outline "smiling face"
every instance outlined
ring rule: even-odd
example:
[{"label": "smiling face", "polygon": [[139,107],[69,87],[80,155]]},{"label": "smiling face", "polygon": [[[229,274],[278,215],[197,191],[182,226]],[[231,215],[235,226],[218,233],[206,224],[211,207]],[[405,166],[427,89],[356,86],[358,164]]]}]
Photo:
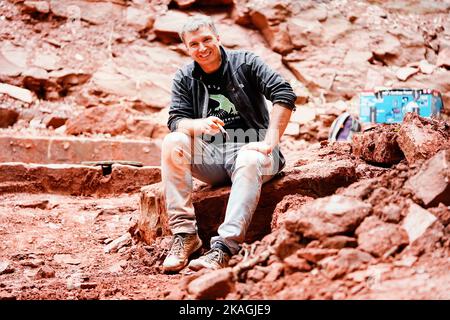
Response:
[{"label": "smiling face", "polygon": [[188,50],[189,55],[200,65],[204,72],[211,73],[219,69],[221,62],[220,41],[219,36],[214,33],[210,28],[206,27],[200,27],[198,30],[190,32],[185,33],[184,38],[184,42]]}]

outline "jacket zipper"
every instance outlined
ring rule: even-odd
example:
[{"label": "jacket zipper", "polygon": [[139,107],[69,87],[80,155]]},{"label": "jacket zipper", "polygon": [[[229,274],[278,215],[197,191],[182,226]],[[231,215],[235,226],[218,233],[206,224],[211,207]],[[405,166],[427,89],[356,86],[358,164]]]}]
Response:
[{"label": "jacket zipper", "polygon": [[203,86],[205,90],[205,96],[202,111],[202,118],[206,118],[207,116],[208,109],[209,95],[206,85],[200,79],[200,81]]}]

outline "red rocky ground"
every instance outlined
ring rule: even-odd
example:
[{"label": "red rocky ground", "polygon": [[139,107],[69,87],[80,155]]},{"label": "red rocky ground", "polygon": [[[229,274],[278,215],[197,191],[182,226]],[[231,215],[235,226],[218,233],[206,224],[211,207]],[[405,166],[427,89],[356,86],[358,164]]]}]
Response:
[{"label": "red rocky ground", "polygon": [[76,197],[39,194],[11,194],[1,196],[0,220],[1,224],[1,288],[0,298],[6,299],[162,299],[167,289],[177,285],[181,276],[170,276],[162,275],[158,267],[163,250],[159,248],[136,246],[130,247],[131,237],[126,238],[118,248],[112,249],[112,253],[106,253],[105,249],[113,240],[127,233],[127,229],[138,209],[138,195],[129,195],[111,198]]}]

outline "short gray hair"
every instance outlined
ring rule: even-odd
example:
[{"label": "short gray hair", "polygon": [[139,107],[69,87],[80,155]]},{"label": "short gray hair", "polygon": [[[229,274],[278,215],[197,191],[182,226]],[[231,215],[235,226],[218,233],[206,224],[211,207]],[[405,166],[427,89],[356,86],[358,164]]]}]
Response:
[{"label": "short gray hair", "polygon": [[217,30],[213,21],[210,17],[203,15],[195,15],[190,17],[189,17],[179,33],[180,38],[184,43],[184,37],[186,33],[190,32],[194,32],[198,30],[203,27],[208,27],[215,35],[219,35],[218,34]]}]

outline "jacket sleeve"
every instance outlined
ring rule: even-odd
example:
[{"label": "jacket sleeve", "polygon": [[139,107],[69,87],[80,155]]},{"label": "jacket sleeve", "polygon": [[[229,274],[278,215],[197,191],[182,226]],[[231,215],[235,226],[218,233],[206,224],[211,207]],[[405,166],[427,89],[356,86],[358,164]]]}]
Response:
[{"label": "jacket sleeve", "polygon": [[262,59],[253,53],[249,53],[250,74],[251,80],[265,97],[273,103],[283,103],[287,107],[291,109],[295,109],[295,104],[296,96],[290,84],[277,73],[270,68]]},{"label": "jacket sleeve", "polygon": [[188,118],[190,119],[194,118],[193,105],[192,100],[192,96],[186,84],[183,80],[183,74],[181,70],[178,70],[175,75],[172,86],[171,97],[171,103],[169,109],[169,116],[167,125],[172,132],[176,131],[178,126],[178,122],[183,119]]}]

